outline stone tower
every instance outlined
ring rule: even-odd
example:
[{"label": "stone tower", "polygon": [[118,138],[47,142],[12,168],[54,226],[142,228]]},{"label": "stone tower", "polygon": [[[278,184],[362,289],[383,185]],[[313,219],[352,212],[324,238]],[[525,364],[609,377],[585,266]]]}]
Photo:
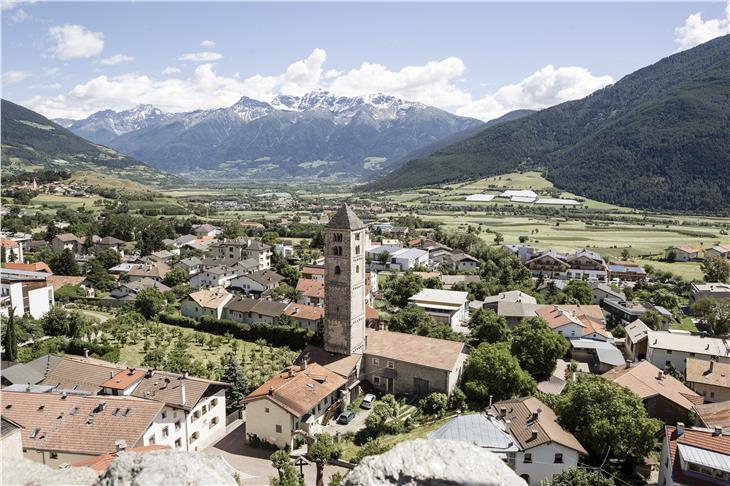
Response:
[{"label": "stone tower", "polygon": [[324,346],[326,351],[347,355],[364,353],[365,329],[365,251],[366,229],[364,224],[347,205],[343,205],[332,218],[325,227],[325,299]]}]

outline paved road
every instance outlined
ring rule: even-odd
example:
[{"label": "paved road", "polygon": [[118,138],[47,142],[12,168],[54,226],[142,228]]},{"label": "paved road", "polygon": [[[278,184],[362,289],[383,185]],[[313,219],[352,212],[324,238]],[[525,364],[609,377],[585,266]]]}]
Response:
[{"label": "paved road", "polygon": [[101,323],[103,323],[110,319],[113,316],[110,314],[102,312],[89,310],[85,309],[76,309],[83,314],[90,317],[97,319]]},{"label": "paved road", "polygon": [[[269,484],[269,479],[277,474],[276,469],[272,467],[269,458],[272,452],[251,447],[245,444],[245,424],[242,424],[213,446],[208,448],[203,452],[222,456],[232,467],[241,472],[241,479],[240,484],[247,485],[265,486]],[[305,483],[308,486],[316,484],[316,469],[314,463],[304,467]],[[335,472],[339,472],[344,475],[347,470],[343,468],[331,466],[325,466],[325,484],[329,483],[329,477]]]}]

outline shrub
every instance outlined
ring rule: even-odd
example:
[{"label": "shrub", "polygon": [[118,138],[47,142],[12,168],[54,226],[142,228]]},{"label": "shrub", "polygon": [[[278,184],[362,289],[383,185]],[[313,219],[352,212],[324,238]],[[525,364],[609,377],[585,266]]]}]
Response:
[{"label": "shrub", "polygon": [[425,415],[433,415],[437,417],[442,417],[445,415],[447,408],[448,398],[446,394],[435,392],[421,400],[418,405],[421,412]]}]

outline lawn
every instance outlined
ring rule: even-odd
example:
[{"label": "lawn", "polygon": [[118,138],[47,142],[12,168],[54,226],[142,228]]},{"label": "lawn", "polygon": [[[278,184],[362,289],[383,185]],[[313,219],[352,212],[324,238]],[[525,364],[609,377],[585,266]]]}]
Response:
[{"label": "lawn", "polygon": [[694,280],[703,280],[703,274],[701,270],[699,262],[671,262],[673,263],[645,259],[641,259],[636,261],[643,265],[651,265],[657,270],[665,272],[670,272],[681,277],[685,280],[689,281]]},{"label": "lawn", "polygon": [[696,326],[690,317],[685,317],[679,322],[674,322],[670,325],[671,329],[683,330],[693,332],[699,332]]}]

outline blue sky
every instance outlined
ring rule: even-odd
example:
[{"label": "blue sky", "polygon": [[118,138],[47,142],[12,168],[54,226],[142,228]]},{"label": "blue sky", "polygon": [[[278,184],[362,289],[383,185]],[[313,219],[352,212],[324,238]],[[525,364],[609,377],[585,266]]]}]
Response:
[{"label": "blue sky", "polygon": [[103,108],[122,109],[149,102],[171,112],[230,105],[243,95],[269,100],[278,93],[301,94],[315,88],[329,89],[344,96],[380,91],[430,104],[461,114],[488,119],[515,108],[539,108],[585,95],[667,55],[730,31],[726,2],[574,3],[288,3],[98,2],[8,3],[3,0],[2,37],[3,96],[50,116],[82,117]]}]

